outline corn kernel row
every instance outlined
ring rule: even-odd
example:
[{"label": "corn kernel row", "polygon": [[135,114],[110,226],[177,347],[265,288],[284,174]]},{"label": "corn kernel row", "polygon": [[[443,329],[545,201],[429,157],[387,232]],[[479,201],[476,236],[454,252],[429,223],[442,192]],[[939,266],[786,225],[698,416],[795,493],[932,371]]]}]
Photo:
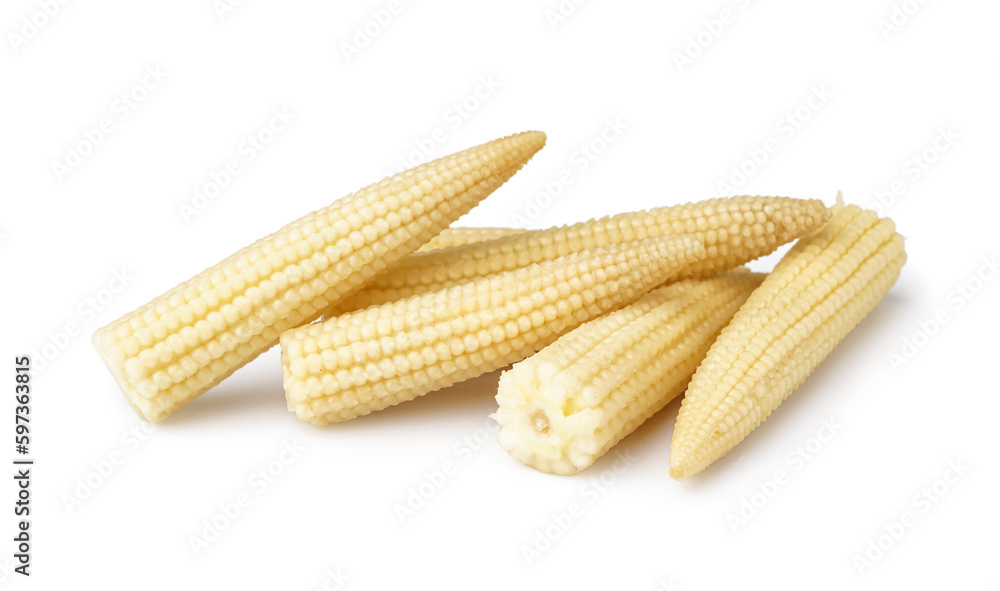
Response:
[{"label": "corn kernel row", "polygon": [[285,390],[289,408],[301,419],[318,426],[343,421],[391,406],[524,359],[579,324],[630,303],[704,254],[700,239],[687,235],[673,235],[621,244],[612,244],[381,305],[373,306],[286,332],[281,338]]},{"label": "corn kernel row", "polygon": [[781,245],[818,229],[830,217],[827,208],[818,200],[804,200],[791,198],[742,196],[733,198],[717,199],[615,215],[570,225],[522,233],[410,256],[376,279],[362,291],[331,308],[329,316],[426,292],[464,280],[510,270],[595,247],[676,233],[687,233],[698,236],[705,244],[706,257],[689,265],[677,278],[706,277],[738,266],[772,252]]},{"label": "corn kernel row", "polygon": [[528,230],[499,227],[449,227],[433,238],[416,251],[420,253],[443,249],[450,247],[482,242],[524,233]]}]

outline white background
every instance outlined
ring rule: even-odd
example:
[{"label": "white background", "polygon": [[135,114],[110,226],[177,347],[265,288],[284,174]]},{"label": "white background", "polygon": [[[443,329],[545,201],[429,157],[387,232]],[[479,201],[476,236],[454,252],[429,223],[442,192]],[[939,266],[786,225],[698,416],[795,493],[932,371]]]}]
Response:
[{"label": "white background", "polygon": [[[13,460],[13,357],[59,350],[33,377],[32,578],[11,574],[14,488],[6,475],[0,498],[3,586],[53,589],[88,584],[105,588],[390,589],[394,588],[729,589],[739,588],[988,589],[1000,587],[1000,488],[996,370],[997,288],[982,259],[998,255],[996,181],[1000,60],[996,2],[843,1],[585,2],[555,26],[547,14],[558,2],[400,1],[401,11],[350,60],[343,48],[387,2],[247,2],[220,17],[213,2],[70,2],[47,20],[33,0],[7,0],[0,16],[5,45],[0,52],[0,259],[3,265],[2,350],[9,395],[3,406],[3,461]],[[93,331],[281,225],[389,173],[438,127],[433,158],[526,128],[547,131],[549,144],[525,169],[459,224],[545,226],[611,213],[719,196],[738,165],[751,172],[733,191],[833,200],[839,189],[851,203],[880,206],[906,236],[909,261],[888,297],[781,408],[727,458],[688,482],[668,478],[668,451],[676,402],[618,446],[631,465],[615,474],[612,454],[578,477],[541,475],[507,457],[487,430],[496,374],[348,423],[317,430],[286,413],[277,350],[269,352],[138,440],[129,432],[140,424],[88,342]],[[208,548],[196,555],[189,541],[241,493],[251,501]],[[179,210],[233,158],[240,173],[189,221]],[[871,566],[859,569],[857,558],[907,511],[916,521]],[[295,117],[251,162],[241,143],[264,128],[277,107]],[[112,131],[69,173],[53,170],[106,117]],[[304,449],[266,489],[250,478],[292,441]],[[448,463],[456,468],[414,514],[400,521],[399,506]],[[592,161],[580,152],[602,134],[609,119],[625,126]],[[955,483],[923,493],[947,473],[949,461],[970,467]],[[789,476],[771,497],[753,496],[780,469]],[[547,530],[557,538],[529,564],[524,555]],[[826,419],[843,426],[817,451],[815,438]],[[576,501],[583,513],[561,529],[552,520]],[[745,502],[759,505],[745,525],[732,524]],[[165,79],[139,91],[148,68],[165,72]],[[128,284],[113,295],[105,291],[123,268]],[[127,108],[118,97],[133,92],[145,100]],[[560,188],[550,184],[565,170],[573,179]],[[813,444],[808,461],[788,457]],[[926,321],[942,314],[948,321],[936,329]]]}]

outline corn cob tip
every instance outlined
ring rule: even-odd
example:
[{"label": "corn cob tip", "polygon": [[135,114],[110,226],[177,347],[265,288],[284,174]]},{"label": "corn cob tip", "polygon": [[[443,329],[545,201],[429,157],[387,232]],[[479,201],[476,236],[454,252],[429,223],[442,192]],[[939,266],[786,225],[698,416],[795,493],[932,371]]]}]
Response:
[{"label": "corn cob tip", "polygon": [[684,480],[692,476],[698,471],[694,469],[692,462],[686,457],[685,460],[674,460],[675,455],[681,455],[679,454],[675,454],[672,450],[670,458],[669,475],[676,480]]},{"label": "corn cob tip", "polygon": [[774,235],[779,243],[785,243],[809,234],[821,228],[831,217],[831,210],[819,199],[802,200],[788,199],[788,203],[776,211],[773,216],[775,227]]},{"label": "corn cob tip", "polygon": [[[705,455],[703,451],[698,449],[694,442],[686,442],[672,443],[670,448],[669,461],[669,473],[670,477],[676,480],[684,480],[694,475],[707,468],[708,464],[700,465],[698,460],[699,456]],[[675,425],[675,433],[677,428]]]},{"label": "corn cob tip", "polygon": [[547,139],[545,132],[530,130],[512,134],[498,139],[491,142],[499,145],[502,151],[508,154],[514,155],[519,162],[515,163],[515,169],[519,169],[523,165],[540,150],[545,146]]}]

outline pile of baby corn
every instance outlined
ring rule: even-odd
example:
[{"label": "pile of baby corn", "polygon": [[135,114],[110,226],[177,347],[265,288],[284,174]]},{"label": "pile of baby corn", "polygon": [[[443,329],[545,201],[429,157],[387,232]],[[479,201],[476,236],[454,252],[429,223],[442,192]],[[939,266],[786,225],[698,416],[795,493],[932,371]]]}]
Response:
[{"label": "pile of baby corn", "polygon": [[[744,439],[790,394],[889,290],[907,259],[893,223],[854,206],[778,197],[733,197],[652,209],[542,230],[447,227],[514,175],[546,143],[543,132],[525,132],[486,143],[385,179],[288,224],[96,332],[93,343],[130,403],[145,420],[161,421],[279,342],[287,403],[301,420],[320,426],[352,419],[513,364],[500,378],[496,397],[499,444],[516,459],[545,473],[574,474],[586,468],[673,399],[684,394],[670,449],[670,475],[681,480],[702,471]],[[797,240],[770,274],[751,273],[740,266]]]}]

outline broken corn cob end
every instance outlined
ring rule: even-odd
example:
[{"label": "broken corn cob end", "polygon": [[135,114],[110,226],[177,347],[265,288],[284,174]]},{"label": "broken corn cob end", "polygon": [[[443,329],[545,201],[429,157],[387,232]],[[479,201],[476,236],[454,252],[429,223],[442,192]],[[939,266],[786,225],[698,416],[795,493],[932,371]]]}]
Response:
[{"label": "broken corn cob end", "polygon": [[877,304],[896,281],[906,260],[903,240],[892,221],[853,205],[832,207],[833,217],[824,227],[795,244],[724,329],[695,373],[682,404],[672,438],[670,454],[670,475],[678,481],[695,475],[722,457],[754,430],[799,386],[812,371]]},{"label": "broken corn cob end", "polygon": [[176,408],[165,408],[159,400],[143,398],[128,381],[124,368],[126,360],[124,352],[116,345],[114,335],[109,334],[107,330],[102,329],[94,333],[91,340],[94,347],[133,410],[146,420],[152,422],[158,422],[170,414]]},{"label": "broken corn cob end", "polygon": [[636,428],[683,392],[685,386],[716,336],[765,275],[742,269],[708,279],[687,279],[654,290],[629,306],[582,325],[533,356],[517,364],[502,374],[496,397],[499,408],[493,416],[501,426],[497,437],[502,448],[518,461],[543,472],[570,476],[587,468]]}]

